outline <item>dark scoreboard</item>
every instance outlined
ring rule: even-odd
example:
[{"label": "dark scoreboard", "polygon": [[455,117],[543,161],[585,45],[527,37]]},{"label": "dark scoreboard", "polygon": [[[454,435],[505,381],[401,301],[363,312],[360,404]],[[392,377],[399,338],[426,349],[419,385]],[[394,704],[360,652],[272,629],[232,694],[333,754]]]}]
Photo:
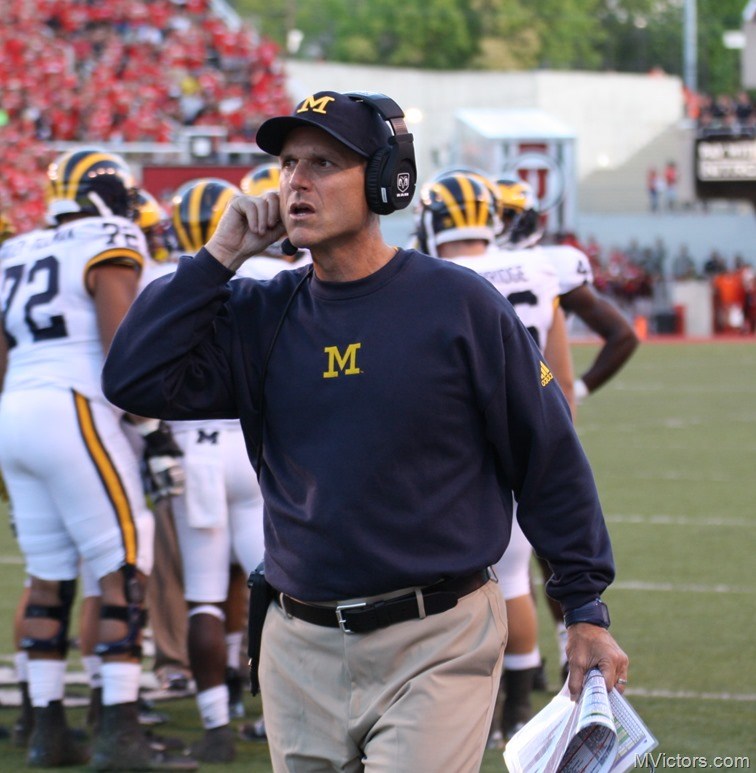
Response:
[{"label": "dark scoreboard", "polygon": [[696,138],[694,165],[696,194],[699,199],[747,199],[756,207],[756,137],[728,134],[712,134]]}]

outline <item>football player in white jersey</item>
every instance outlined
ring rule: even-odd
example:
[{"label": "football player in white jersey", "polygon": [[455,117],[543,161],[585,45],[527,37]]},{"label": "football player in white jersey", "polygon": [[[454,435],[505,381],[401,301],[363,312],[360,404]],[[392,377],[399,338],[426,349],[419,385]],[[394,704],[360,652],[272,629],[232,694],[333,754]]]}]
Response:
[{"label": "football player in white jersey", "polygon": [[[100,388],[100,370],[115,329],[134,297],[146,252],[145,238],[133,222],[135,189],[131,171],[120,156],[90,148],[63,153],[48,169],[48,217],[52,228],[21,234],[0,246],[3,324],[7,348],[7,366],[0,408],[0,460],[13,504],[19,542],[31,581],[21,644],[29,654],[28,675],[35,720],[27,754],[30,766],[50,767],[84,763],[90,755],[67,728],[62,704],[70,616],[81,559],[98,579],[102,602],[96,651],[102,658],[103,714],[91,761],[97,770],[150,769],[154,759],[137,721],[137,699],[141,666],[142,597],[145,579],[151,569],[153,520],[144,500],[138,462],[120,425],[122,413],[105,400]],[[159,433],[145,439],[151,450],[149,464],[161,455]]]},{"label": "football player in white jersey", "polygon": [[[420,250],[469,268],[487,279],[508,299],[544,354],[542,368],[543,378],[556,377],[570,402],[573,375],[564,315],[559,308],[557,276],[552,266],[522,251],[501,250],[495,246],[496,205],[490,184],[476,174],[459,171],[437,180],[423,189],[416,225]],[[541,660],[537,642],[537,623],[530,581],[530,559],[532,550],[515,518],[508,547],[495,568],[506,603],[509,628],[502,682],[504,696],[499,727],[492,729],[490,745],[499,745],[532,717],[531,696],[534,676]]]},{"label": "football player in white jersey", "polygon": [[559,281],[560,304],[566,315],[574,314],[603,340],[603,346],[590,366],[575,382],[575,398],[578,403],[602,386],[622,368],[635,350],[639,342],[632,326],[612,303],[598,294],[593,285],[593,272],[587,255],[577,248],[567,245],[541,245],[543,234],[539,227],[538,202],[529,184],[521,179],[502,178],[496,181],[499,197],[501,231],[497,239],[498,244],[507,249],[533,249],[533,255],[543,253],[556,270]]},{"label": "football player in white jersey", "polygon": [[[197,684],[197,703],[205,733],[192,747],[193,754],[202,761],[220,763],[233,761],[235,754],[235,738],[230,726],[229,689],[227,684],[226,613],[233,614],[226,608],[232,564],[240,564],[246,576],[263,561],[263,502],[256,476],[249,462],[239,420],[170,422],[175,437],[184,454],[183,460],[187,481],[185,495],[173,499],[173,510],[184,569],[185,596],[189,609],[188,651],[193,674]],[[181,250],[186,254],[194,254],[212,235],[228,202],[242,192],[229,182],[216,178],[201,178],[184,183],[172,198],[171,216]],[[263,264],[269,266],[267,277],[289,266],[278,258],[260,258],[247,262],[259,272]]]},{"label": "football player in white jersey", "polygon": [[[496,241],[506,249],[527,250],[530,255],[548,260],[554,267],[558,275],[560,303],[566,315],[575,314],[588,328],[602,339],[603,344],[590,366],[574,383],[574,400],[576,406],[617,374],[638,347],[639,340],[632,326],[611,302],[597,293],[593,284],[593,273],[588,256],[577,248],[567,245],[541,245],[543,233],[539,228],[539,210],[537,198],[527,181],[516,178],[501,178],[496,181],[501,228]],[[566,631],[560,606],[547,597],[547,603],[556,627],[556,638],[563,678],[567,677]],[[545,581],[551,570],[539,560]]]}]

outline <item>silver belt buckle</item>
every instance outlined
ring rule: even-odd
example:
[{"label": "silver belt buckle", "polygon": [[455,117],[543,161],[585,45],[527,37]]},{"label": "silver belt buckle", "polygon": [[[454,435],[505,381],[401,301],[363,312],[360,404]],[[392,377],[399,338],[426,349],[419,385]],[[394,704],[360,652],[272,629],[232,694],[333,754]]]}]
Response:
[{"label": "silver belt buckle", "polygon": [[356,633],[348,628],[342,613],[342,611],[368,607],[366,602],[357,602],[359,603],[337,605],[335,609],[337,619],[339,626],[343,633],[348,634],[353,634]]}]

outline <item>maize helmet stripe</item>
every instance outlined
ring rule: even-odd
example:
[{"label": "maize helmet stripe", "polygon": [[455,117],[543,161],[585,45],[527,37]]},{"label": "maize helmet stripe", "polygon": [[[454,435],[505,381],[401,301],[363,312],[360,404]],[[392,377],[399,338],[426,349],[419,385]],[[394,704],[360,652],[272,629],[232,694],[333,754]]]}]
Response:
[{"label": "maize helmet stripe", "polygon": [[173,225],[180,243],[185,249],[191,249],[190,244],[191,241],[184,224],[181,209],[183,205],[183,201],[179,198],[175,198],[174,201],[172,215],[172,219]]},{"label": "maize helmet stripe", "polygon": [[240,188],[244,194],[254,196],[260,196],[270,191],[278,191],[280,180],[280,168],[279,163],[269,162],[254,168],[243,177],[240,183]]},{"label": "maize helmet stripe", "polygon": [[165,219],[166,215],[158,201],[151,193],[144,189],[140,189],[137,194],[138,210],[137,225],[144,231],[155,226]]},{"label": "maize helmet stripe", "polygon": [[48,169],[48,198],[64,198],[63,186],[65,178],[64,171],[71,159],[72,152],[68,152],[59,159],[51,163]]},{"label": "maize helmet stripe", "polygon": [[421,192],[421,206],[415,217],[416,233],[420,247],[432,255],[438,255],[437,247],[448,242],[464,240],[483,240],[490,243],[495,239],[496,213],[491,187],[482,176],[476,173],[459,171],[437,179]]},{"label": "maize helmet stripe", "polygon": [[[462,201],[465,202],[465,212],[467,220],[467,225],[474,226],[485,226],[490,215],[489,209],[490,205],[486,200],[481,199],[474,189],[471,178],[465,175],[457,175],[455,178],[460,186]],[[485,185],[484,181],[477,176],[473,179],[477,180]]]},{"label": "maize helmet stripe", "polygon": [[500,179],[496,182],[502,207],[505,209],[512,209],[521,212],[534,206],[534,196],[528,182],[518,178],[516,179]]},{"label": "maize helmet stripe", "polygon": [[199,249],[204,243],[201,214],[202,216],[202,208],[203,198],[208,186],[207,181],[196,186],[191,192],[188,204],[188,220],[190,231],[190,244],[195,251]]},{"label": "maize helmet stripe", "polygon": [[436,183],[430,189],[436,193],[445,205],[449,215],[451,217],[455,227],[461,228],[466,226],[465,218],[459,205],[451,191],[444,184]]},{"label": "maize helmet stripe", "polygon": [[50,197],[59,198],[65,198],[65,192],[64,188],[65,182],[69,177],[66,173],[76,151],[69,151],[50,164],[48,174]]},{"label": "maize helmet stripe", "polygon": [[183,249],[196,252],[208,241],[213,234],[228,203],[233,197],[240,194],[240,190],[233,184],[221,178],[200,178],[186,183],[175,193],[172,202],[172,219],[176,233]]},{"label": "maize helmet stripe", "polygon": [[68,170],[66,168],[70,164],[74,164],[71,172],[68,178],[68,186],[62,197],[75,200],[81,178],[88,172],[98,163],[112,160],[112,155],[105,153],[89,153],[77,161],[75,152],[67,161],[64,167],[64,172]]},{"label": "maize helmet stripe", "polygon": [[65,182],[68,178],[68,168],[72,161],[76,151],[69,151],[51,164],[48,171],[50,197],[59,198],[66,198]]},{"label": "maize helmet stripe", "polygon": [[136,187],[132,171],[125,160],[118,155],[98,148],[82,148],[63,153],[48,166],[45,193],[48,220],[54,221],[62,215],[78,213],[89,216],[109,216],[114,214],[132,219],[136,212]]},{"label": "maize helmet stripe", "polygon": [[467,225],[477,225],[479,221],[479,202],[477,201],[469,178],[461,175],[454,177],[460,186],[461,198],[464,203],[464,212]]}]

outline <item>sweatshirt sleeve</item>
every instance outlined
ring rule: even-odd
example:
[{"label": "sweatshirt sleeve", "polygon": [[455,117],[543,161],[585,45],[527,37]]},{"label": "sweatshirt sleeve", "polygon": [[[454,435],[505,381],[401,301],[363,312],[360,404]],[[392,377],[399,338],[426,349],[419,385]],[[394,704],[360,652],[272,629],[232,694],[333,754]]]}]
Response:
[{"label": "sweatshirt sleeve", "polygon": [[504,372],[486,409],[486,420],[491,439],[497,448],[503,469],[508,471],[517,503],[517,520],[537,554],[548,561],[553,573],[547,584],[547,592],[567,609],[575,608],[599,596],[614,579],[614,563],[610,541],[592,471],[573,425],[566,400],[531,337],[521,325],[506,332],[504,343]]},{"label": "sweatshirt sleeve", "polygon": [[107,399],[129,413],[168,420],[228,418],[238,417],[233,388],[233,375],[227,354],[230,350],[230,325],[224,305],[230,297],[229,281],[233,274],[203,249],[194,257],[182,257],[176,272],[153,282],[138,296],[120,325],[107,356],[102,373],[102,388]]}]

